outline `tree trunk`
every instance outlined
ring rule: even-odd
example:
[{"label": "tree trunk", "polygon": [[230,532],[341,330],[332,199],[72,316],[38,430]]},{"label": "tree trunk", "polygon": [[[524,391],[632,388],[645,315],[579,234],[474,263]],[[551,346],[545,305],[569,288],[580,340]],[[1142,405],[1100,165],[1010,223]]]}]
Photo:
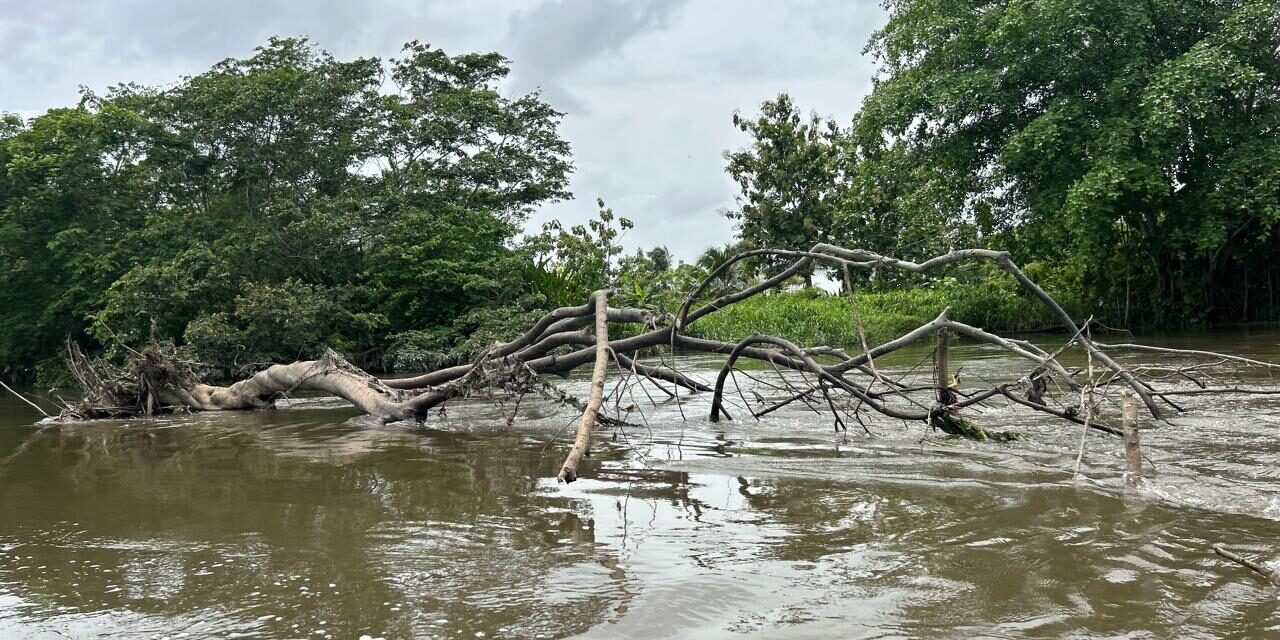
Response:
[{"label": "tree trunk", "polygon": [[935,359],[935,384],[937,388],[937,402],[942,407],[946,407],[955,403],[956,399],[952,386],[953,382],[949,367],[949,336],[946,328],[938,330],[936,338]]},{"label": "tree trunk", "polygon": [[160,402],[204,411],[253,409],[267,406],[271,401],[297,391],[321,391],[341,398],[383,423],[418,418],[414,399],[402,392],[388,388],[375,378],[352,367],[334,353],[330,352],[320,359],[272,366],[247,379],[225,387],[198,384],[188,389],[178,388],[157,389],[156,397]]},{"label": "tree trunk", "polygon": [[591,294],[595,304],[595,356],[588,402],[580,420],[574,443],[558,475],[558,479],[568,484],[577,480],[577,471],[579,463],[589,450],[591,434],[597,421],[600,407],[602,403],[609,352],[607,318],[607,302],[609,291],[601,290]]},{"label": "tree trunk", "polygon": [[1142,466],[1142,457],[1140,443],[1140,436],[1137,425],[1137,413],[1133,393],[1126,389],[1122,394],[1122,428],[1124,435],[1126,467],[1126,485],[1130,487],[1137,487],[1141,485],[1143,479]]},{"label": "tree trunk", "polygon": [[1243,262],[1243,280],[1242,313],[1241,320],[1244,324],[1248,322],[1249,284],[1249,271],[1247,262]]}]

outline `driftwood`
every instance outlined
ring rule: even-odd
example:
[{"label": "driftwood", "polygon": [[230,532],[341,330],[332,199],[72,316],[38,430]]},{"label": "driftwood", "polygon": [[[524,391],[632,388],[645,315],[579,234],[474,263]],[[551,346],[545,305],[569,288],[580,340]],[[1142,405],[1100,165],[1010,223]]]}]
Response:
[{"label": "driftwood", "polygon": [[558,475],[558,479],[565,482],[573,482],[577,477],[577,469],[581,460],[589,451],[591,434],[597,421],[604,394],[605,379],[608,363],[607,301],[609,292],[602,290],[592,294],[592,301],[595,307],[594,312],[596,339],[595,357],[592,374],[589,398],[580,421],[574,443]]},{"label": "driftwood", "polygon": [[[1106,352],[1142,346],[1096,344],[1050,295],[1033,282],[1002,252],[980,249],[959,250],[918,263],[820,243],[808,251],[752,250],[730,257],[690,292],[674,315],[643,309],[608,307],[608,291],[596,291],[584,305],[552,310],[514,340],[492,346],[470,364],[448,367],[409,378],[381,380],[353,366],[331,351],[316,360],[274,365],[226,388],[202,384],[171,350],[149,346],[122,367],[106,370],[69,345],[69,363],[85,390],[85,401],[63,412],[69,420],[174,411],[242,410],[264,407],[292,392],[309,391],[338,396],[379,421],[424,423],[435,408],[452,399],[497,392],[513,396],[535,393],[569,404],[583,414],[559,478],[570,483],[578,476],[578,464],[588,451],[595,425],[620,426],[623,419],[603,415],[605,378],[611,361],[628,379],[652,383],[670,396],[680,391],[712,393],[710,419],[728,418],[726,394],[737,363],[742,357],[794,372],[778,384],[788,395],[759,410],[747,409],[756,419],[796,401],[830,412],[839,430],[853,420],[867,428],[862,416],[870,413],[924,424],[951,434],[984,439],[988,434],[965,416],[966,409],[999,399],[1107,434],[1122,434],[1079,405],[1079,399],[1120,387],[1136,395],[1156,423],[1166,422],[1162,403],[1180,411],[1170,398],[1181,391],[1158,389],[1154,384],[1167,377],[1199,379],[1201,370],[1192,365],[1173,372],[1121,367]],[[963,262],[989,262],[1010,274],[1025,291],[1054,313],[1070,338],[1052,354],[1030,343],[995,335],[952,318],[949,308],[919,327],[881,345],[868,345],[852,304],[862,341],[860,354],[829,347],[803,348],[779,337],[755,334],[734,343],[694,337],[688,330],[696,321],[728,306],[774,288],[818,262],[841,269],[852,301],[850,270],[898,270],[920,274]],[[951,336],[989,343],[1029,361],[1029,372],[1019,380],[966,391],[955,381],[945,348],[938,349],[933,385],[913,386],[883,374],[875,359],[934,336],[944,348]],[[640,362],[641,355],[666,350],[727,355],[713,388],[669,366]],[[712,285],[741,261],[760,256],[788,257],[795,261],[782,271],[742,289],[709,296]],[[564,375],[592,363],[591,393],[585,404],[545,380],[546,374]],[[1060,354],[1079,348],[1103,368],[1100,377],[1083,379],[1060,364]],[[1216,359],[1212,366],[1277,366],[1243,358],[1205,352],[1177,352]],[[643,329],[625,337],[610,338],[609,324],[640,325]],[[1222,391],[1244,394],[1255,390],[1236,387]],[[1069,391],[1051,399],[1050,388]]]},{"label": "driftwood", "polygon": [[1273,568],[1240,555],[1220,545],[1213,545],[1213,549],[1216,554],[1222,557],[1233,561],[1259,574],[1276,586],[1280,586],[1280,568]]},{"label": "driftwood", "polygon": [[1126,390],[1122,395],[1122,424],[1125,447],[1126,471],[1126,485],[1130,487],[1141,487],[1144,478],[1142,468],[1142,457],[1139,431],[1137,425],[1137,415],[1132,394]]}]

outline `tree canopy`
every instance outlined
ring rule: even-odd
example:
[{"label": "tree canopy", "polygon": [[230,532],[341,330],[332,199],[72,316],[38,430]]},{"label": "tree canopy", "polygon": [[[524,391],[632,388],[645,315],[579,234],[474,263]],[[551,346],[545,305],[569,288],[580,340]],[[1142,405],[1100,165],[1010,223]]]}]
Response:
[{"label": "tree canopy", "polygon": [[245,59],[230,59],[165,89],[124,85],[99,96],[86,91],[76,107],[56,109],[27,122],[7,116],[0,127],[0,304],[0,364],[25,368],[58,353],[65,338],[135,345],[152,333],[187,340],[224,368],[299,357],[327,342],[365,364],[376,363],[398,336],[430,326],[455,338],[474,330],[472,309],[531,293],[518,276],[521,257],[511,244],[533,207],[568,196],[569,146],[557,133],[561,115],[534,94],[507,98],[497,91],[509,62],[498,54],[448,54],[414,41],[395,60],[338,60],[302,39],[273,39]]},{"label": "tree canopy", "polygon": [[[508,97],[499,90],[510,63],[498,53],[449,54],[413,41],[395,59],[337,59],[301,38],[273,38],[244,59],[229,59],[165,87],[120,85],[31,119],[0,115],[0,375],[24,379],[40,362],[57,362],[65,339],[106,352],[158,336],[192,349],[212,377],[317,354],[328,345],[366,369],[418,368],[477,350],[540,309],[580,303],[589,291],[609,285],[629,304],[658,307],[726,257],[714,248],[696,264],[675,264],[664,247],[627,254],[619,241],[632,222],[604,206],[586,226],[547,225],[539,235],[519,236],[533,210],[569,196],[570,146],[558,133],[562,115],[535,93]],[[1273,0],[1176,0],[1160,3],[1115,3],[1092,0],[885,0],[890,20],[866,45],[879,67],[872,90],[847,126],[803,111],[787,93],[764,102],[756,116],[733,115],[749,144],[725,153],[726,172],[738,184],[736,248],[802,249],[828,241],[905,258],[932,256],[961,245],[1000,248],[1067,303],[1128,327],[1280,319],[1277,301],[1280,205],[1280,18]],[[956,277],[978,283],[1001,275],[975,266]],[[737,279],[780,268],[766,260],[736,271]],[[910,275],[872,272],[868,277],[887,289]]]},{"label": "tree canopy", "polygon": [[[733,124],[752,138],[749,148],[725,153],[726,170],[739,186],[738,209],[727,212],[728,218],[736,220],[740,240],[749,246],[799,250],[805,250],[817,243],[831,240],[834,229],[834,212],[841,196],[842,182],[835,141],[839,131],[834,122],[824,122],[816,113],[804,118],[788,94],[781,94],[775,99],[764,102],[759,116],[753,120],[734,114]],[[806,282],[812,285],[812,273],[806,272]]]},{"label": "tree canopy", "polygon": [[[1179,0],[1156,3],[1117,3],[1088,0],[1005,0],[974,5],[943,0],[889,0],[890,21],[867,45],[882,69],[850,132],[861,161],[860,169],[913,193],[896,204],[908,219],[943,212],[950,226],[969,226],[984,243],[1008,249],[1022,262],[1054,260],[1070,266],[1088,298],[1136,320],[1167,324],[1207,320],[1275,318],[1272,259],[1280,248],[1275,231],[1280,211],[1280,14],[1271,0]],[[913,171],[883,171],[902,161]]]},{"label": "tree canopy", "polygon": [[727,155],[727,170],[741,186],[740,208],[732,213],[744,242],[800,249],[823,237],[904,257],[932,256],[952,246],[983,245],[1001,248],[1098,312],[1123,323],[1164,325],[1280,318],[1274,289],[1280,274],[1270,258],[1280,250],[1280,49],[1280,13],[1272,0],[1179,0],[1157,3],[1118,3],[1089,0],[1000,0],[978,4],[945,0],[886,0],[890,20],[866,45],[879,67],[872,91],[848,128],[820,127],[817,115],[805,120],[787,95],[763,103],[759,119],[734,119],[752,137],[749,147]]}]

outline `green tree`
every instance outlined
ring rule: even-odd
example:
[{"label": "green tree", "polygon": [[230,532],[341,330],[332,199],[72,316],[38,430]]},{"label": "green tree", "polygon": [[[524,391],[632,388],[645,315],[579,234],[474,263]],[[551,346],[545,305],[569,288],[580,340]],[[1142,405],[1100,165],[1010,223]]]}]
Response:
[{"label": "green tree", "polygon": [[654,271],[659,272],[670,270],[673,266],[671,253],[666,246],[657,246],[645,253],[646,257]]},{"label": "green tree", "polygon": [[[376,59],[340,62],[301,39],[272,39],[247,59],[227,59],[163,92],[131,86],[115,88],[98,102],[132,109],[148,121],[144,167],[160,195],[136,237],[142,251],[136,265],[111,286],[101,311],[96,314],[95,335],[104,342],[124,341],[135,344],[147,337],[153,320],[161,335],[181,338],[192,321],[234,311],[237,298],[254,286],[293,281],[310,285],[312,295],[332,298],[334,289],[357,284],[363,264],[364,221],[355,212],[372,197],[372,178],[358,172],[371,158],[370,131],[377,123],[376,101],[381,69]],[[265,353],[247,356],[250,360],[266,359]]]},{"label": "green tree", "polygon": [[1275,230],[1280,214],[1280,14],[1272,0],[1180,0],[1156,3],[1117,3],[1088,0],[1002,0],[977,6],[946,0],[889,0],[890,21],[868,44],[882,70],[855,123],[851,141],[857,151],[861,196],[874,186],[905,224],[962,229],[977,241],[1007,248],[1021,261],[1044,260],[1077,275],[1090,300],[1115,314],[1165,323],[1280,317],[1272,287],[1278,274],[1271,258],[1280,248]]},{"label": "green tree", "polygon": [[[751,144],[744,149],[725,153],[726,171],[740,186],[736,209],[725,214],[736,222],[739,237],[746,245],[780,249],[807,250],[817,243],[832,240],[834,228],[834,216],[843,187],[838,141],[839,131],[834,122],[824,121],[814,113],[805,119],[786,93],[762,103],[760,116],[752,120],[734,114],[733,124],[752,138]],[[806,284],[812,286],[812,271],[805,274]]]},{"label": "green tree", "polygon": [[184,341],[216,371],[231,373],[238,365],[312,355],[327,345],[340,348],[362,365],[377,367],[385,347],[414,332],[430,331],[433,347],[444,349],[519,315],[486,313],[485,308],[541,304],[521,276],[528,258],[514,243],[521,225],[538,204],[568,197],[569,146],[557,133],[561,115],[534,94],[507,98],[498,89],[509,68],[507,59],[492,53],[451,56],[418,42],[407,44],[399,60],[338,60],[301,38],[273,38],[245,59],[228,59],[162,90],[134,85],[115,86],[100,96],[86,91],[78,107],[53,110],[28,122],[9,116],[0,119],[0,341],[0,365],[14,371],[57,356],[66,336],[89,348],[139,344],[153,333]]},{"label": "green tree", "polygon": [[[404,56],[390,65],[396,91],[380,98],[378,126],[374,133],[376,157],[385,167],[374,207],[369,211],[368,258],[362,277],[384,300],[381,308],[394,332],[451,323],[475,307],[509,302],[529,291],[520,276],[525,259],[510,246],[535,205],[569,197],[567,190],[569,145],[556,133],[561,115],[533,94],[512,99],[501,96],[496,86],[509,72],[508,60],[497,54],[471,54],[453,57],[415,41],[405,47]],[[465,322],[457,328],[459,336],[468,335],[475,327]]]},{"label": "green tree", "polygon": [[623,250],[619,241],[624,233],[634,227],[628,218],[616,216],[611,208],[606,207],[603,199],[597,199],[597,216],[585,225],[574,225],[567,229],[557,220],[544,223],[541,233],[525,238],[524,249],[532,259],[525,276],[555,306],[577,305],[582,303],[593,290],[614,286],[620,269],[619,258]]},{"label": "green tree", "polygon": [[140,227],[153,196],[140,164],[139,122],[134,113],[114,108],[95,109],[83,104],[77,108],[56,109],[27,123],[6,116],[0,125],[0,274],[0,361],[16,376],[36,363],[59,353],[64,338],[83,338],[87,315],[98,308],[109,285],[128,269],[136,249],[131,233]]}]

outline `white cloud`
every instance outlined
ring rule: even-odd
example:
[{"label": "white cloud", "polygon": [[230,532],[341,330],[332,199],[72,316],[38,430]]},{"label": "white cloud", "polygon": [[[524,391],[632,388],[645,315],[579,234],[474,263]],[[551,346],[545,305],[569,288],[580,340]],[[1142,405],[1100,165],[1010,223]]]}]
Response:
[{"label": "white cloud", "polygon": [[562,130],[575,149],[574,201],[550,205],[533,217],[531,228],[552,217],[575,223],[594,215],[596,196],[638,224],[625,241],[630,247],[666,244],[679,259],[693,259],[703,248],[731,240],[731,226],[718,212],[732,205],[735,187],[723,172],[722,151],[747,143],[729,122],[733,111],[753,112],[762,101],[786,90],[803,107],[847,122],[869,89],[872,68],[861,52],[869,33],[885,21],[884,12],[875,1],[812,0],[782,3],[765,0],[544,0],[537,4],[515,0],[447,1],[386,0],[350,1],[228,0],[218,3],[136,0],[93,2],[0,0],[0,110],[30,115],[75,102],[80,84],[98,90],[125,81],[162,85],[203,70],[222,58],[244,56],[272,35],[306,35],[339,57],[394,56],[405,41],[419,39],[452,53],[497,50],[513,60],[509,90],[522,92],[541,86],[545,99],[567,113]]}]

